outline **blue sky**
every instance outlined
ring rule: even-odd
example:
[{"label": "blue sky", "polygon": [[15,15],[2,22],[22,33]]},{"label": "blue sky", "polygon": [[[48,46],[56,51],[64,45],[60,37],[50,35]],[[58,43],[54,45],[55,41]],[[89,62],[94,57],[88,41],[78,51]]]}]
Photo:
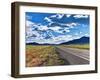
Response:
[{"label": "blue sky", "polygon": [[24,13],[26,14],[26,43],[30,43],[34,42],[42,44],[46,43],[53,44],[59,44],[65,42],[72,41],[70,40],[78,39],[84,36],[88,36],[89,38],[89,26],[90,28],[89,23],[90,17],[87,13],[87,15],[79,14],[68,14],[52,13],[43,13],[29,12]]}]

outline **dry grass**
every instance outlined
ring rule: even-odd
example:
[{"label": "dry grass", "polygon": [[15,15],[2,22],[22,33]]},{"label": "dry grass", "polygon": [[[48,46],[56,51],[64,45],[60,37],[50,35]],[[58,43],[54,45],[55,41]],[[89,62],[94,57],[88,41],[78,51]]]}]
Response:
[{"label": "dry grass", "polygon": [[73,44],[69,45],[62,45],[65,47],[74,48],[81,49],[85,49],[89,50],[89,44]]},{"label": "dry grass", "polygon": [[64,64],[64,61],[60,59],[56,51],[55,52],[55,47],[51,46],[38,46],[26,45],[26,67],[30,67],[41,66],[47,66],[60,65]]}]

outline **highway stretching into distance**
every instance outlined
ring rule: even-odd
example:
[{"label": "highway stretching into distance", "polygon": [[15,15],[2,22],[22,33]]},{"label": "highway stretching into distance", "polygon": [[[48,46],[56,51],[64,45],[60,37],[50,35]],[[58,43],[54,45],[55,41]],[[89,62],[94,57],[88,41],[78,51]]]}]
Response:
[{"label": "highway stretching into distance", "polygon": [[60,55],[60,58],[64,59],[67,63],[66,64],[74,65],[77,64],[75,65],[80,64],[89,64],[89,50],[80,49],[72,48],[63,47],[57,46],[56,48],[56,52],[57,50],[59,57]]}]

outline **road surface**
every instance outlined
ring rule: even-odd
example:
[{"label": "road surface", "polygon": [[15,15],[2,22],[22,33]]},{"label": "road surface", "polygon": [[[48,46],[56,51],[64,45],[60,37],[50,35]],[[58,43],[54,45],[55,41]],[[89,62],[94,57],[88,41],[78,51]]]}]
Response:
[{"label": "road surface", "polygon": [[77,64],[89,64],[89,50],[86,50],[73,48],[59,47],[57,45],[56,50],[59,54],[58,55],[62,58],[68,62],[70,62],[68,63],[74,65]]}]

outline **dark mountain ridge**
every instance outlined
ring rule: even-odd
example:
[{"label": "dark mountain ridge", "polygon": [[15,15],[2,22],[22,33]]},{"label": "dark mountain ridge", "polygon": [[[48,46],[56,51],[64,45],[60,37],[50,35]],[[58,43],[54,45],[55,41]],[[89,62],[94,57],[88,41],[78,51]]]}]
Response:
[{"label": "dark mountain ridge", "polygon": [[82,37],[79,39],[75,39],[71,41],[63,43],[61,44],[88,44],[89,42],[89,37]]}]

